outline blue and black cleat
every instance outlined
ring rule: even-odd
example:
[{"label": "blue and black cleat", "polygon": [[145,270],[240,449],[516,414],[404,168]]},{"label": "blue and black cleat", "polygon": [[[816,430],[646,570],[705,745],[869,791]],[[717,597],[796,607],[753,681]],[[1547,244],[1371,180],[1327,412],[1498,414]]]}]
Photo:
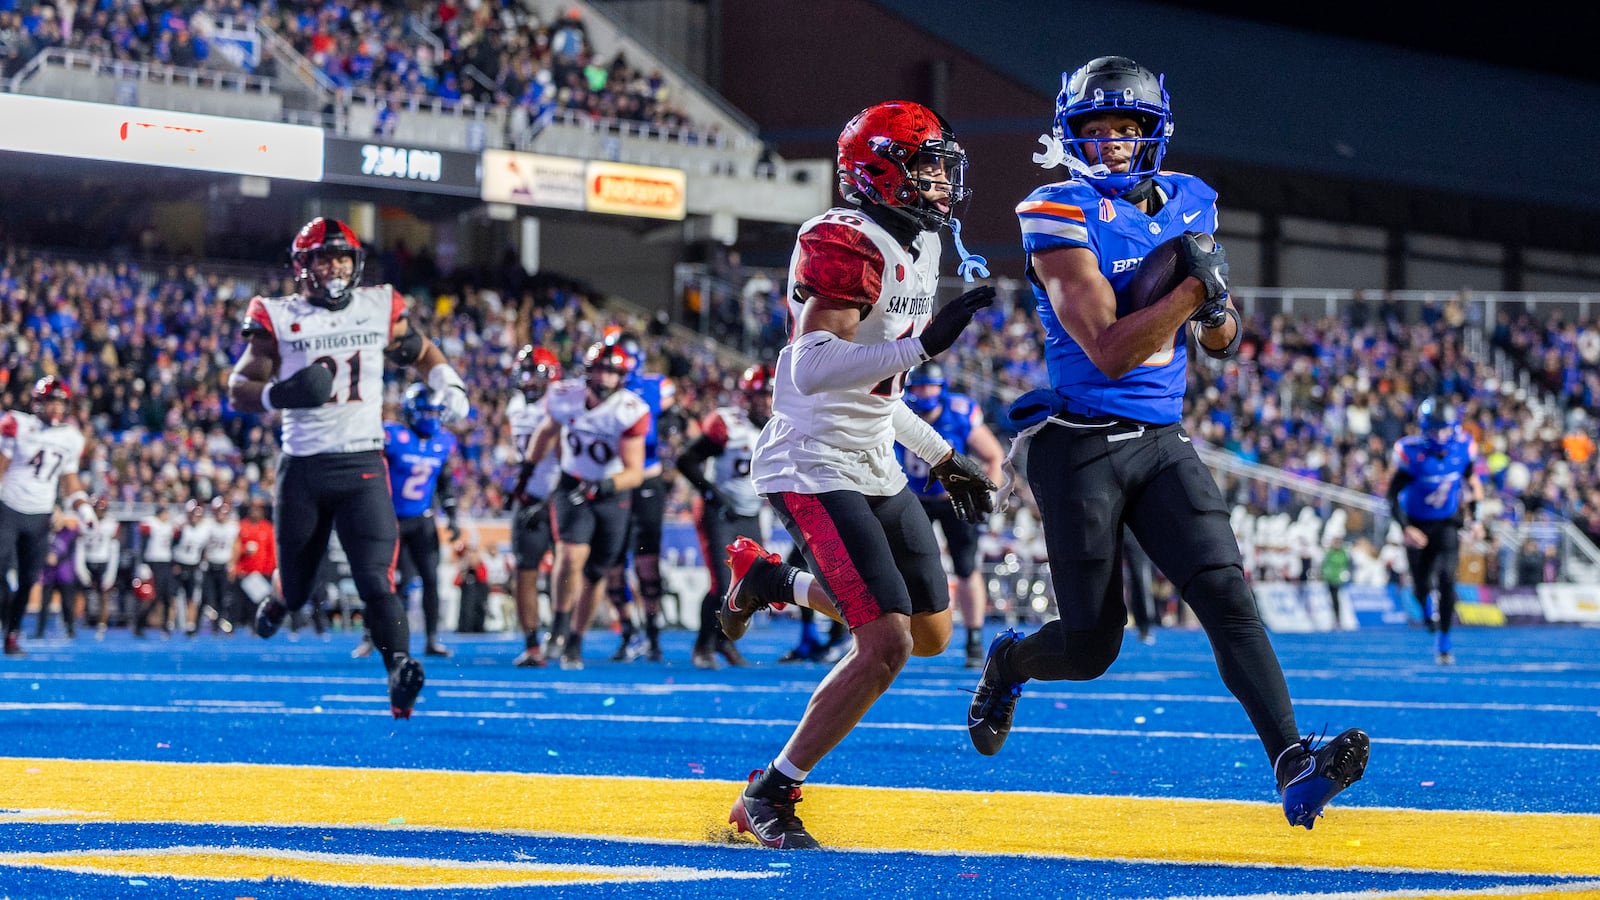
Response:
[{"label": "blue and black cleat", "polygon": [[1275,766],[1285,814],[1290,825],[1312,829],[1316,820],[1333,797],[1362,778],[1369,759],[1370,741],[1368,735],[1359,729],[1351,728],[1319,747],[1312,747],[1313,739],[1309,736],[1292,745],[1281,754]]},{"label": "blue and black cleat", "polygon": [[1007,629],[995,637],[989,646],[978,685],[969,708],[968,723],[969,735],[974,746],[982,755],[991,756],[999,752],[1011,729],[1016,703],[1020,695],[1023,682],[1002,680],[998,657],[1003,650],[1021,639],[1021,635],[1013,629]]}]

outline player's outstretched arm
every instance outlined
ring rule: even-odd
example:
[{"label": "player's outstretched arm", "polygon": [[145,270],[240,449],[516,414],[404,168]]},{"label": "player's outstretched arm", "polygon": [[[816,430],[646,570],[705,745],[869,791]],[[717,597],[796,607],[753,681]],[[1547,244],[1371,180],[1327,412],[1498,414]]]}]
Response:
[{"label": "player's outstretched arm", "polygon": [[440,420],[447,426],[466,418],[471,412],[465,383],[436,345],[418,330],[412,328],[408,319],[401,317],[393,326],[391,343],[384,351],[386,358],[398,365],[410,365],[427,383],[435,401],[441,404]]}]

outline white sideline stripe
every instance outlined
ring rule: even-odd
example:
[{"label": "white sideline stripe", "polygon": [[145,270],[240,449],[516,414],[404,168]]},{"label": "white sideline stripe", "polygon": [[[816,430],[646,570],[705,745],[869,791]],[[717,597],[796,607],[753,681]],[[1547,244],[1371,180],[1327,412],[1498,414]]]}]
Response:
[{"label": "white sideline stripe", "polygon": [[1307,893],[1273,893],[1242,895],[1189,895],[1170,898],[1170,900],[1309,900],[1370,900],[1377,895],[1386,898],[1466,898],[1525,895],[1536,892],[1574,893],[1600,890],[1600,881],[1531,883],[1471,889],[1436,889],[1361,891],[1334,893],[1315,892]]},{"label": "white sideline stripe", "polygon": [[[206,714],[319,715],[391,715],[384,696],[371,696],[339,698],[370,703],[377,709],[371,710],[339,708],[335,711],[274,705],[214,707],[147,706],[75,703],[67,702],[31,703],[0,702],[0,712],[36,711]],[[434,718],[588,722],[671,725],[715,725],[741,727],[796,727],[799,720],[642,715],[442,710],[419,708],[419,713]],[[1256,734],[1117,729],[1061,728],[1043,726],[1016,726],[1013,733],[1107,737],[1189,739],[1219,741],[1257,742]],[[1372,739],[1375,744],[1413,746],[1551,751],[1600,751],[1600,744],[1535,742],[1475,741],[1436,738],[1416,739],[1383,737]],[[907,722],[863,722],[856,727],[883,730],[933,732],[966,730],[965,724],[938,724]]]}]

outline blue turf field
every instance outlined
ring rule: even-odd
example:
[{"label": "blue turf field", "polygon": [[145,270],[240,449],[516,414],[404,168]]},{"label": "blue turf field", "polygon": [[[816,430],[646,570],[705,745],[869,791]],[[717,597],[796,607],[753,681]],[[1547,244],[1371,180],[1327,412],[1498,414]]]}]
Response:
[{"label": "blue turf field", "polygon": [[[353,636],[135,641],[124,635],[31,643],[29,657],[0,661],[0,727],[6,746],[0,802],[0,897],[380,897],[598,896],[720,897],[896,895],[1113,897],[1308,896],[1378,891],[1364,896],[1600,895],[1600,631],[1575,628],[1460,629],[1455,668],[1435,667],[1429,637],[1416,629],[1274,636],[1304,729],[1365,727],[1375,745],[1366,779],[1340,798],[1314,832],[1289,831],[1277,809],[1267,761],[1241,709],[1221,685],[1202,633],[1163,630],[1152,648],[1129,641],[1110,675],[1090,684],[1029,685],[1017,710],[1018,728],[999,757],[977,756],[965,736],[966,689],[975,681],[956,653],[914,662],[856,732],[813,775],[800,811],[823,843],[852,848],[846,853],[781,854],[730,843],[723,822],[738,782],[777,753],[824,668],[772,664],[795,633],[790,621],[754,629],[744,646],[757,668],[702,673],[687,665],[689,634],[669,634],[669,664],[605,662],[616,638],[596,632],[584,672],[511,669],[516,642],[456,637],[454,660],[428,660],[429,684],[413,721],[391,721],[376,660],[349,660]],[[940,853],[927,853],[897,794],[865,795],[861,787],[930,789],[960,819],[962,804],[980,804],[1004,830],[954,828]],[[393,769],[423,788],[392,799],[393,816],[361,819],[371,791],[340,797],[344,776]],[[459,785],[507,772],[530,777],[526,796],[503,797],[511,812],[451,803]],[[1100,801],[1134,797],[1132,816],[1156,815],[1120,838],[1116,821],[1071,819]],[[1456,836],[1485,855],[1427,859],[1431,829],[1483,831]],[[647,822],[657,808],[705,822],[698,839]],[[529,883],[539,866],[567,877],[597,866],[601,883]],[[590,791],[589,814],[566,818],[553,794]],[[1571,843],[1556,856],[1520,831],[1525,821]],[[1247,856],[1206,847],[1219,831],[1206,816],[1219,816]],[[132,798],[112,800],[95,777],[138,782]],[[1091,828],[1110,837],[1084,851],[1060,839]],[[422,860],[437,867],[392,884],[385,874]],[[163,806],[167,792],[195,792],[194,806]],[[1478,813],[1567,814],[1507,818],[1485,827]],[[263,799],[248,796],[261,778],[282,779]],[[337,769],[214,768],[205,762]],[[455,871],[476,886],[447,889]]]}]

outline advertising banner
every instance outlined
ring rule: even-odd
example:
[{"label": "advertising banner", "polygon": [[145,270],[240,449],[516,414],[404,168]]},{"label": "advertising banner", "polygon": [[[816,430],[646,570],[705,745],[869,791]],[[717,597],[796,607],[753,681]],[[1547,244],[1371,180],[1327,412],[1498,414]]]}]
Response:
[{"label": "advertising banner", "polygon": [[490,149],[483,152],[481,198],[486,202],[515,204],[574,210],[586,209],[584,183],[585,161],[571,158],[545,156],[515,151]]},{"label": "advertising banner", "polygon": [[238,119],[163,110],[7,94],[0,95],[0,150],[303,181],[320,181],[323,174],[323,132],[318,128],[246,119]]}]

